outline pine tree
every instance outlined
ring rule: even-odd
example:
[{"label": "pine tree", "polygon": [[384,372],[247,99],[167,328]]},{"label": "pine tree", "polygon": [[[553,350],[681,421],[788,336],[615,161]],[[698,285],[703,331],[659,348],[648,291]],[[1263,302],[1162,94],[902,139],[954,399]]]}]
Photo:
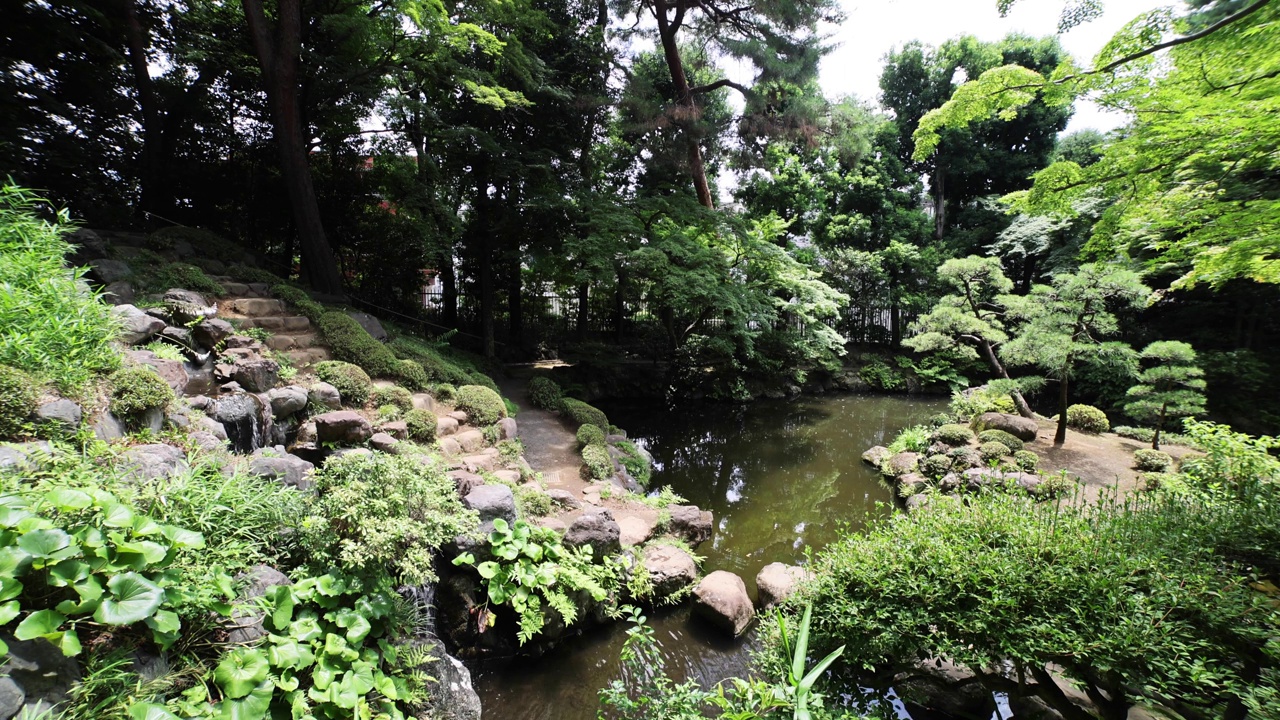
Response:
[{"label": "pine tree", "polygon": [[1155,364],[1138,374],[1138,384],[1129,389],[1125,412],[1134,418],[1155,424],[1152,448],[1158,450],[1162,430],[1167,419],[1194,416],[1203,413],[1205,408],[1203,370],[1195,365],[1196,353],[1189,344],[1177,341],[1160,341],[1149,344],[1141,353],[1142,362]]}]

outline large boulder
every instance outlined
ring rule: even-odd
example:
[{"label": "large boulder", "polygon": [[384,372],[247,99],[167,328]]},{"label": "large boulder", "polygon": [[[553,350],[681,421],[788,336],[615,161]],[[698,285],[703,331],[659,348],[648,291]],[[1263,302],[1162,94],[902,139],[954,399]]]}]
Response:
[{"label": "large boulder", "polygon": [[172,319],[175,323],[185,326],[189,326],[204,319],[216,316],[217,308],[206,300],[204,296],[196,292],[183,289],[169,289],[164,294],[162,300]]},{"label": "large boulder", "polygon": [[328,383],[322,382],[318,382],[311,386],[308,392],[308,396],[309,402],[314,403],[319,406],[336,410],[341,407],[341,399],[340,394],[336,387]]},{"label": "large boulder", "polygon": [[516,508],[514,496],[512,490],[504,485],[481,485],[471,490],[463,499],[464,506],[476,511],[482,524],[501,518],[510,523],[514,523],[516,519]]},{"label": "large boulder", "polygon": [[761,569],[756,578],[758,593],[758,603],[762,609],[767,610],[780,603],[794,593],[800,583],[810,577],[810,573],[803,568],[778,562],[774,562]]},{"label": "large boulder", "polygon": [[317,440],[321,443],[358,444],[366,441],[374,434],[370,422],[356,412],[347,410],[324,413],[313,418],[316,428]]},{"label": "large boulder", "polygon": [[207,349],[212,349],[234,333],[234,327],[225,320],[214,318],[206,318],[192,328],[192,340],[200,347]]},{"label": "large boulder", "polygon": [[262,446],[266,433],[265,421],[268,414],[262,401],[255,395],[241,393],[222,397],[212,403],[207,410],[209,417],[222,425],[226,437],[235,451],[246,454]]},{"label": "large boulder", "polygon": [[311,474],[315,467],[312,463],[283,451],[283,448],[265,448],[255,451],[249,462],[249,474],[276,480],[282,484],[304,490],[309,490],[312,486]]},{"label": "large boulder", "polygon": [[684,550],[671,545],[655,544],[644,548],[642,562],[651,583],[655,598],[659,600],[665,599],[691,585],[697,581],[698,571],[695,560]]},{"label": "large boulder", "polygon": [[454,439],[456,440],[462,450],[467,453],[475,453],[484,449],[487,444],[482,431],[476,429],[472,429],[457,434]]},{"label": "large boulder", "polygon": [[621,549],[621,528],[608,510],[592,508],[574,519],[564,537],[565,544],[574,547],[590,545],[595,556],[600,557],[618,553]]},{"label": "large boulder", "polygon": [[366,332],[376,340],[384,343],[389,337],[387,332],[383,327],[378,319],[366,313],[354,311],[347,311],[348,316],[355,320]]},{"label": "large boulder", "polygon": [[437,424],[436,437],[441,438],[453,435],[458,432],[459,424],[455,418],[449,417],[438,417]]},{"label": "large boulder", "polygon": [[0,470],[12,470],[27,471],[33,468],[42,455],[47,456],[53,453],[52,445],[46,441],[31,442],[0,445]]},{"label": "large boulder", "polygon": [[484,478],[477,474],[464,470],[463,469],[448,471],[448,476],[454,481],[459,497],[464,498],[474,490],[484,484]]},{"label": "large boulder", "polygon": [[270,403],[274,417],[281,419],[291,416],[305,409],[308,403],[308,393],[306,389],[297,385],[270,389],[267,393],[267,398]]},{"label": "large boulder", "polygon": [[146,342],[166,327],[166,323],[162,320],[146,313],[131,304],[114,305],[111,312],[121,324],[121,330],[119,336],[120,341],[127,345],[133,345]]},{"label": "large boulder", "polygon": [[68,399],[59,399],[39,406],[35,412],[36,421],[42,424],[49,423],[57,425],[68,430],[75,430],[80,426],[83,416],[83,412],[79,405]]},{"label": "large boulder", "polygon": [[975,432],[980,432],[993,429],[1006,432],[1027,443],[1036,439],[1039,429],[1038,423],[1034,420],[1015,415],[992,412],[988,412],[980,415],[973,420],[972,427]]},{"label": "large boulder", "polygon": [[272,567],[258,564],[235,579],[242,584],[243,589],[232,609],[231,615],[224,623],[228,632],[227,640],[230,644],[247,645],[256,642],[267,634],[263,626],[264,614],[256,599],[264,596],[268,589],[276,586],[292,584],[287,576]]},{"label": "large boulder", "polygon": [[620,542],[622,546],[634,546],[642,544],[652,537],[656,529],[654,521],[642,516],[628,515],[617,520],[620,530]]},{"label": "large boulder", "polygon": [[232,376],[235,382],[239,383],[245,390],[255,393],[264,393],[274,388],[279,379],[280,366],[276,361],[259,357],[237,361]]},{"label": "large boulder", "polygon": [[711,537],[713,530],[713,516],[711,512],[702,510],[696,506],[690,505],[670,505],[668,509],[670,520],[667,531],[674,536],[685,540],[694,548]]},{"label": "large boulder", "polygon": [[99,258],[90,262],[88,275],[103,285],[109,285],[113,283],[129,279],[132,275],[132,271],[129,265],[123,261],[105,258]]},{"label": "large boulder", "polygon": [[171,476],[187,470],[186,455],[183,451],[173,446],[158,443],[134,446],[122,454],[122,465],[127,475],[136,480],[148,481]]},{"label": "large boulder", "polygon": [[517,424],[514,418],[507,417],[499,420],[497,424],[500,434],[500,440],[509,440],[517,438],[518,434]]},{"label": "large boulder", "polygon": [[745,584],[740,577],[728,571],[718,570],[710,574],[701,581],[693,591],[695,613],[707,620],[712,624],[735,637],[741,635],[749,625],[754,617],[754,606],[747,592]]},{"label": "large boulder", "polygon": [[868,464],[878,469],[883,461],[889,457],[892,453],[885,446],[875,446],[865,451],[861,456],[862,460]]},{"label": "large boulder", "polygon": [[481,701],[473,686],[470,672],[462,662],[447,653],[442,645],[437,645],[430,655],[440,660],[424,668],[435,680],[429,687],[428,704],[431,709],[429,716],[441,720],[480,720],[482,715]]},{"label": "large boulder", "polygon": [[918,453],[905,451],[893,455],[883,462],[881,466],[882,472],[887,476],[894,478],[914,472],[917,468],[920,457]]},{"label": "large boulder", "polygon": [[0,632],[0,638],[7,646],[4,665],[0,667],[0,718],[23,718],[56,717],[57,712],[68,699],[71,689],[81,678],[81,668],[74,658],[65,656],[60,649],[44,638],[20,641],[8,632]]},{"label": "large boulder", "polygon": [[553,488],[546,491],[546,493],[553,503],[562,507],[569,509],[575,509],[582,506],[581,502],[571,491]]},{"label": "large boulder", "polygon": [[145,350],[133,350],[126,353],[126,357],[131,364],[151,366],[161,378],[178,394],[185,394],[191,378],[184,363],[179,360],[171,360],[158,357],[153,352]]}]

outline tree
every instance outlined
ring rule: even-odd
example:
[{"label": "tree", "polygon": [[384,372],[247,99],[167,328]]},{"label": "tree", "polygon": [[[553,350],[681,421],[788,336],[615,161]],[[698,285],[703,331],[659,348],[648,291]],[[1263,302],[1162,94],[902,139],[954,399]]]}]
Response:
[{"label": "tree", "polygon": [[1205,408],[1203,370],[1196,365],[1196,353],[1189,344],[1177,341],[1160,341],[1149,344],[1140,354],[1141,361],[1153,364],[1138,375],[1139,383],[1128,390],[1129,401],[1124,408],[1125,412],[1134,418],[1156,424],[1151,448],[1159,450],[1160,438],[1166,419],[1196,416],[1204,412]]},{"label": "tree", "polygon": [[1035,285],[1028,296],[1014,307],[1014,314],[1025,320],[1017,335],[1002,348],[1001,355],[1010,365],[1034,365],[1059,384],[1059,414],[1054,443],[1061,446],[1066,440],[1070,380],[1082,363],[1108,367],[1113,372],[1133,374],[1135,360],[1133,351],[1126,343],[1104,339],[1118,332],[1118,322],[1114,311],[1143,306],[1151,291],[1141,282],[1138,273],[1115,265],[1093,263],[1082,266],[1077,273],[1056,276],[1050,285]]},{"label": "tree", "polygon": [[[941,298],[931,311],[916,321],[916,335],[903,341],[903,345],[918,352],[931,352],[943,350],[956,350],[969,357],[982,357],[998,377],[1007,380],[1011,378],[997,351],[1009,338],[1006,322],[1007,306],[1020,304],[1021,299],[1009,295],[1014,285],[1004,274],[999,259],[971,256],[947,260],[937,270],[938,278],[954,292]],[[1018,388],[1014,386],[1010,393],[1020,415],[1032,419],[1035,415]]]}]

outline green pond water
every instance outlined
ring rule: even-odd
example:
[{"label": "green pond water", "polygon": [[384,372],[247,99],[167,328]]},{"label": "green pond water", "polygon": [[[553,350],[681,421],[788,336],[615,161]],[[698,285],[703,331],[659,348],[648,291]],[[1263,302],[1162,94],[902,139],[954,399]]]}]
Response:
[{"label": "green pond water", "polygon": [[[715,513],[715,535],[696,550],[706,557],[703,571],[729,570],[742,576],[754,598],[756,573],[771,562],[804,563],[806,548],[817,550],[834,540],[844,528],[858,529],[875,514],[890,512],[891,492],[859,457],[868,446],[887,444],[902,427],[923,422],[944,409],[946,400],[871,396],[842,396],[755,403],[749,406],[697,405],[670,410],[627,404],[602,405],[612,420],[655,457],[652,489],[669,486],[688,501]],[[475,678],[486,720],[589,720],[596,717],[598,690],[618,676],[618,655],[625,638],[625,624],[620,623],[565,642],[546,656],[479,668]],[[671,675],[679,681],[693,676],[706,686],[748,670],[754,632],[735,642],[709,630],[683,607],[650,615]]]}]

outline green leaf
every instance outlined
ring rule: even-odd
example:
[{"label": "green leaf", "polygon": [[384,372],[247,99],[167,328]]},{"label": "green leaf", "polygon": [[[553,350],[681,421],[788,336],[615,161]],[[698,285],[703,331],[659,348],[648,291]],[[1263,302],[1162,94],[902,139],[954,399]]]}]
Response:
[{"label": "green leaf", "polygon": [[103,524],[109,527],[124,528],[132,528],[134,517],[132,510],[122,503],[113,503],[105,508]]},{"label": "green leaf", "polygon": [[238,648],[226,654],[215,669],[214,679],[227,697],[233,699],[244,697],[255,691],[269,674],[270,666],[266,655],[258,649]]},{"label": "green leaf", "polygon": [[475,556],[471,553],[463,553],[454,558],[452,564],[456,566],[467,565],[474,565],[476,560]]},{"label": "green leaf", "polygon": [[497,575],[501,568],[497,562],[487,561],[476,566],[477,571],[481,577],[487,580],[491,579]]},{"label": "green leaf", "polygon": [[291,622],[295,605],[295,600],[292,590],[287,586],[278,586],[272,589],[274,597],[275,607],[271,619],[273,625],[276,629],[284,630]]},{"label": "green leaf", "polygon": [[64,656],[71,657],[81,654],[82,648],[78,635],[74,629],[68,629],[62,633],[60,640],[55,643],[60,649]]},{"label": "green leaf", "polygon": [[161,526],[161,533],[171,542],[175,548],[186,549],[201,549],[205,547],[205,538],[201,533],[173,526]]},{"label": "green leaf", "polygon": [[308,642],[318,639],[324,635],[323,631],[315,617],[304,617],[291,623],[289,627],[289,635],[293,638],[301,642]]},{"label": "green leaf", "polygon": [[219,720],[260,720],[266,716],[269,709],[275,685],[269,680],[264,679],[257,687],[241,699],[233,699],[225,700],[219,704],[220,709]]},{"label": "green leaf", "polygon": [[152,615],[162,605],[164,598],[164,591],[158,586],[144,577],[135,573],[125,573],[111,578],[107,583],[112,596],[104,599],[94,615],[94,619],[99,622],[111,625],[129,625],[140,621]]},{"label": "green leaf", "polygon": [[358,643],[366,637],[372,628],[368,620],[358,613],[349,609],[343,609],[336,614],[335,623],[346,630],[346,639],[352,643]]},{"label": "green leaf", "polygon": [[88,508],[93,504],[92,496],[85,492],[70,488],[57,488],[45,494],[44,499],[61,512],[66,512]]},{"label": "green leaf", "polygon": [[181,720],[164,706],[151,703],[138,703],[130,706],[129,711],[130,717],[134,720]]},{"label": "green leaf", "polygon": [[66,616],[54,610],[44,609],[29,614],[17,627],[14,632],[14,636],[20,640],[29,640],[54,633],[61,624],[66,620]]},{"label": "green leaf", "polygon": [[152,617],[146,618],[145,622],[151,629],[158,633],[167,634],[173,634],[178,632],[181,628],[181,621],[179,617],[175,612],[167,610],[159,610]]},{"label": "green leaf", "polygon": [[50,558],[58,551],[68,547],[71,542],[71,538],[65,531],[58,529],[46,529],[28,532],[21,536],[17,542],[18,547],[33,558]]},{"label": "green leaf", "polygon": [[48,570],[51,585],[58,587],[67,587],[90,577],[90,566],[82,561],[69,559],[58,563]]},{"label": "green leaf", "polygon": [[6,625],[14,619],[20,614],[20,603],[16,600],[11,600],[0,605],[0,626]]},{"label": "green leaf", "polygon": [[8,600],[17,597],[23,591],[24,587],[22,583],[15,579],[7,577],[0,577],[0,602]]},{"label": "green leaf", "polygon": [[164,560],[168,551],[163,545],[150,541],[139,541],[118,543],[116,548],[118,553],[136,554],[141,556],[145,565],[155,565]]}]

